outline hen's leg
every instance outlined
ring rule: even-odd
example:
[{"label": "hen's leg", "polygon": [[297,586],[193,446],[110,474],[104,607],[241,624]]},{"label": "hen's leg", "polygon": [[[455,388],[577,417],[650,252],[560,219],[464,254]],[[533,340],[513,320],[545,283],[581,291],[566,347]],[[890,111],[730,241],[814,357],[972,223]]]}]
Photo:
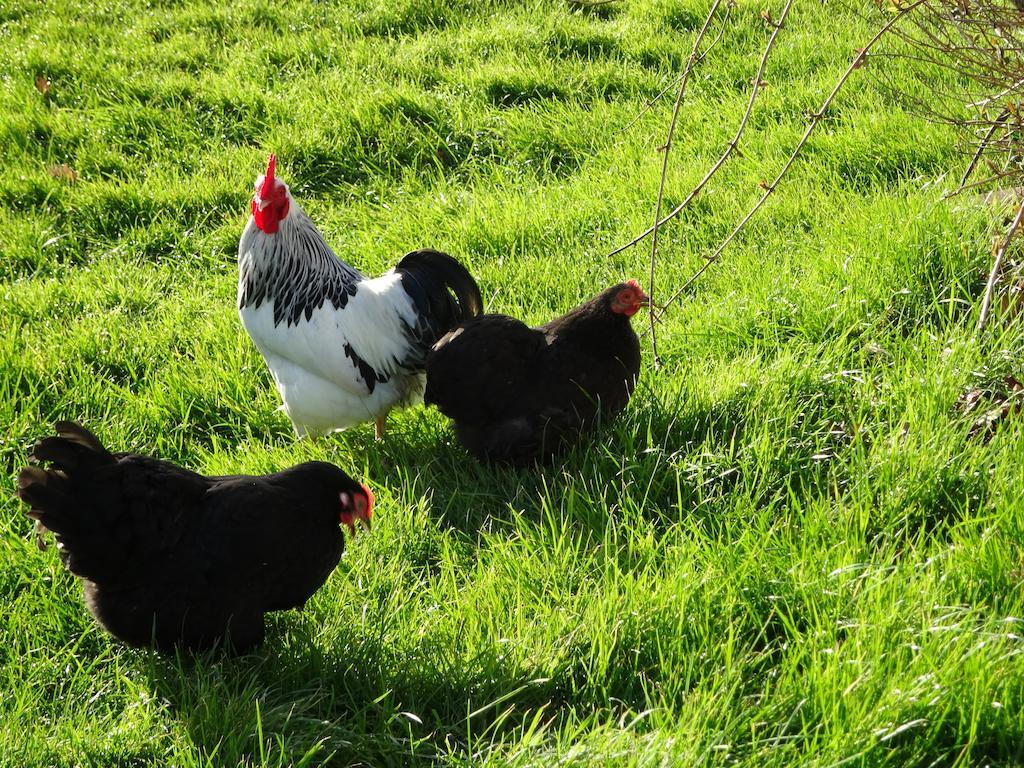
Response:
[{"label": "hen's leg", "polygon": [[48,550],[48,544],[43,535],[49,530],[38,520],[35,523],[35,533],[36,545],[39,551],[44,552]]},{"label": "hen's leg", "polygon": [[385,432],[387,413],[385,413],[375,419],[375,439],[379,441],[383,440]]}]

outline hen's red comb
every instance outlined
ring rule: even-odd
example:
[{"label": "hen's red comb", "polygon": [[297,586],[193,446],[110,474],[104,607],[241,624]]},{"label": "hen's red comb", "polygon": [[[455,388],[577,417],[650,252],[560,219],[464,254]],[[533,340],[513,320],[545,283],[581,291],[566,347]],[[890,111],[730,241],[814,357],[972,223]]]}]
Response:
[{"label": "hen's red comb", "polygon": [[627,280],[627,284],[633,287],[642,292],[642,290],[637,280],[633,279]]},{"label": "hen's red comb", "polygon": [[261,199],[267,199],[270,197],[274,187],[276,163],[276,154],[271,153],[269,157],[268,164],[263,185],[260,192]]},{"label": "hen's red comb", "polygon": [[372,492],[368,486],[364,483],[360,484],[366,495],[368,504],[366,512],[367,518],[371,517],[374,504],[375,500]]}]

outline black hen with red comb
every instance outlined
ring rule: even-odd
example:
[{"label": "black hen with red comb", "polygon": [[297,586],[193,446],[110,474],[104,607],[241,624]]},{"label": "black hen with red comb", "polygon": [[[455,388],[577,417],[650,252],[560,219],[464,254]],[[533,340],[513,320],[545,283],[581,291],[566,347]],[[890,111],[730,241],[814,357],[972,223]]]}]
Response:
[{"label": "black hen with red comb", "polygon": [[331,464],[313,461],[270,475],[205,477],[165,461],[137,454],[109,452],[90,431],[73,422],[57,422],[57,436],[38,440],[30,457],[48,466],[28,466],[19,473],[17,493],[31,508],[25,513],[54,534],[66,567],[82,580],[87,608],[108,632],[130,645],[198,651],[222,644],[241,652],[263,641],[265,612],[301,607],[327,578],[338,562],[345,544],[341,524],[354,528],[356,518],[369,523],[372,507],[371,491]]},{"label": "black hen with red comb", "polygon": [[438,341],[427,358],[427,383],[423,401],[435,405],[454,422],[456,435],[465,448],[479,459],[498,462],[521,463],[546,459],[625,407],[633,391],[640,367],[640,347],[629,320],[649,300],[635,280],[613,286],[559,318],[534,329],[505,315],[485,314],[462,323]]}]

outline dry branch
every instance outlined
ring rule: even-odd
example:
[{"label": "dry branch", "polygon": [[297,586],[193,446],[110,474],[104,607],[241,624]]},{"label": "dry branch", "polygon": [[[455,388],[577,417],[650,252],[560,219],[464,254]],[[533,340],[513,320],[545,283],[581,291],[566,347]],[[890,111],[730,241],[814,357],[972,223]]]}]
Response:
[{"label": "dry branch", "polygon": [[[907,66],[888,76],[888,89],[902,101],[920,114],[932,120],[951,124],[963,133],[972,150],[964,183],[984,156],[1010,157],[1020,152],[1024,123],[1021,111],[1024,91],[1024,15],[1007,0],[928,0],[907,27],[895,32],[904,45],[886,55],[904,61]],[[924,94],[915,93],[906,76],[908,70]],[[947,81],[934,75],[941,68],[955,76]],[[1018,173],[1024,178],[1024,168],[1017,164]]]},{"label": "dry branch", "polygon": [[[690,68],[686,68],[682,74],[675,78],[661,91],[645,103],[638,114],[620,130],[620,134],[626,132],[642,118],[658,101],[684,78],[688,76]],[[728,0],[725,15],[718,35],[698,57],[694,63],[694,67],[700,63],[723,38],[731,12],[736,4],[735,0]]]},{"label": "dry branch", "polygon": [[[972,152],[958,187],[944,196],[949,197],[971,189],[1001,185],[1019,189],[1024,183],[1024,0],[942,0],[928,0],[910,25],[896,33],[904,46],[890,55],[904,60],[926,96],[917,96],[906,80],[889,83],[889,89],[926,118],[951,124],[959,130]],[[1020,227],[1024,202],[995,252],[982,300],[976,331],[980,333],[986,323],[1005,253]],[[978,181],[970,181],[982,161],[991,173]],[[938,67],[954,75],[946,81],[934,76]]]},{"label": "dry branch", "polygon": [[995,255],[994,261],[988,278],[976,329],[977,334],[981,332],[988,317],[994,289],[1003,260],[1009,245],[1021,223],[1024,218],[1024,199],[1022,199],[1015,217],[1002,241],[998,250]]},{"label": "dry branch", "polygon": [[[659,228],[680,214],[700,192],[736,149],[749,121],[755,101],[763,84],[763,76],[770,52],[789,12],[793,0],[788,0],[781,14],[779,21],[771,23],[774,28],[767,42],[756,74],[753,82],[753,86],[746,110],[731,141],[727,145],[723,153],[705,175],[684,199],[670,212],[656,223]],[[625,244],[608,253],[609,258],[635,245],[654,232],[654,225]]]},{"label": "dry branch", "polygon": [[750,220],[772,193],[793,164],[813,132],[824,116],[832,102],[846,83],[853,72],[862,66],[870,49],[907,15],[929,0],[916,0],[907,5],[900,7],[899,11],[880,29],[858,53],[816,112],[811,113],[808,127],[781,169],[772,182],[763,185],[765,192],[712,254],[705,259],[704,263],[664,304],[658,316],[660,318],[675,301],[716,261],[727,246]]},{"label": "dry branch", "polygon": [[969,190],[991,185],[1004,179],[1013,179],[1019,177],[1019,172],[1016,168],[999,172],[974,182],[963,184],[953,191],[944,195],[944,198],[949,198]]},{"label": "dry branch", "polygon": [[955,190],[944,195],[945,198],[951,197],[957,195],[967,187],[968,181],[988,147],[993,137],[998,130],[1003,127],[1006,120],[1009,116],[1009,110],[1004,110],[995,120],[979,143],[978,147],[961,178],[957,188]]},{"label": "dry branch", "polygon": [[661,210],[666,179],[669,154],[680,110],[692,70],[699,59],[700,46],[722,1],[714,0],[701,29],[694,41],[692,50],[684,70],[675,102],[666,140],[663,148],[663,160],[659,187],[655,211],[652,242],[651,263],[648,291],[651,303],[649,314],[653,358],[656,366],[660,364],[656,343],[654,298],[655,294],[655,272],[654,268],[657,244],[657,228]]}]

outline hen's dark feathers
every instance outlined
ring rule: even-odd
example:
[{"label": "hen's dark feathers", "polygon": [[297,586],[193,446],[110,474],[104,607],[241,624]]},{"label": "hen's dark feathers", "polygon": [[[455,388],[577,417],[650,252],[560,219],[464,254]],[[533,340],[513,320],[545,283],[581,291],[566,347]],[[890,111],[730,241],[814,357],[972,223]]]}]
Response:
[{"label": "hen's dark feathers", "polygon": [[640,366],[639,342],[626,315],[610,311],[611,298],[626,285],[620,284],[544,325],[532,329],[512,317],[489,314],[470,319],[446,334],[434,347],[427,359],[427,381],[423,401],[433,404],[454,421],[456,434],[463,446],[479,459],[519,463],[548,458],[601,420],[623,410],[633,390]]},{"label": "hen's dark feathers", "polygon": [[539,412],[482,422],[465,420],[455,422],[455,432],[461,444],[472,454],[480,458],[497,463],[522,464],[549,457],[572,442],[587,425],[576,410],[549,406]]},{"label": "hen's dark feathers", "polygon": [[480,423],[491,422],[509,415],[518,415],[512,405],[531,384],[533,362],[543,357],[546,343],[543,333],[530,328],[517,319],[498,314],[485,314],[461,325],[443,337],[435,346],[428,358],[424,402],[438,406],[446,415],[457,423]]},{"label": "hen's dark feathers", "polygon": [[363,493],[358,484],[331,464],[311,462],[268,476],[205,477],[165,461],[135,454],[110,454],[87,429],[64,421],[57,425],[58,436],[39,440],[31,456],[49,467],[26,466],[18,476],[17,494],[31,507],[26,513],[55,534],[68,569],[82,579],[87,607],[107,630],[129,644],[198,650],[226,641],[241,651],[263,639],[263,612],[301,606],[320,586],[337,563],[343,549],[339,493]]}]

